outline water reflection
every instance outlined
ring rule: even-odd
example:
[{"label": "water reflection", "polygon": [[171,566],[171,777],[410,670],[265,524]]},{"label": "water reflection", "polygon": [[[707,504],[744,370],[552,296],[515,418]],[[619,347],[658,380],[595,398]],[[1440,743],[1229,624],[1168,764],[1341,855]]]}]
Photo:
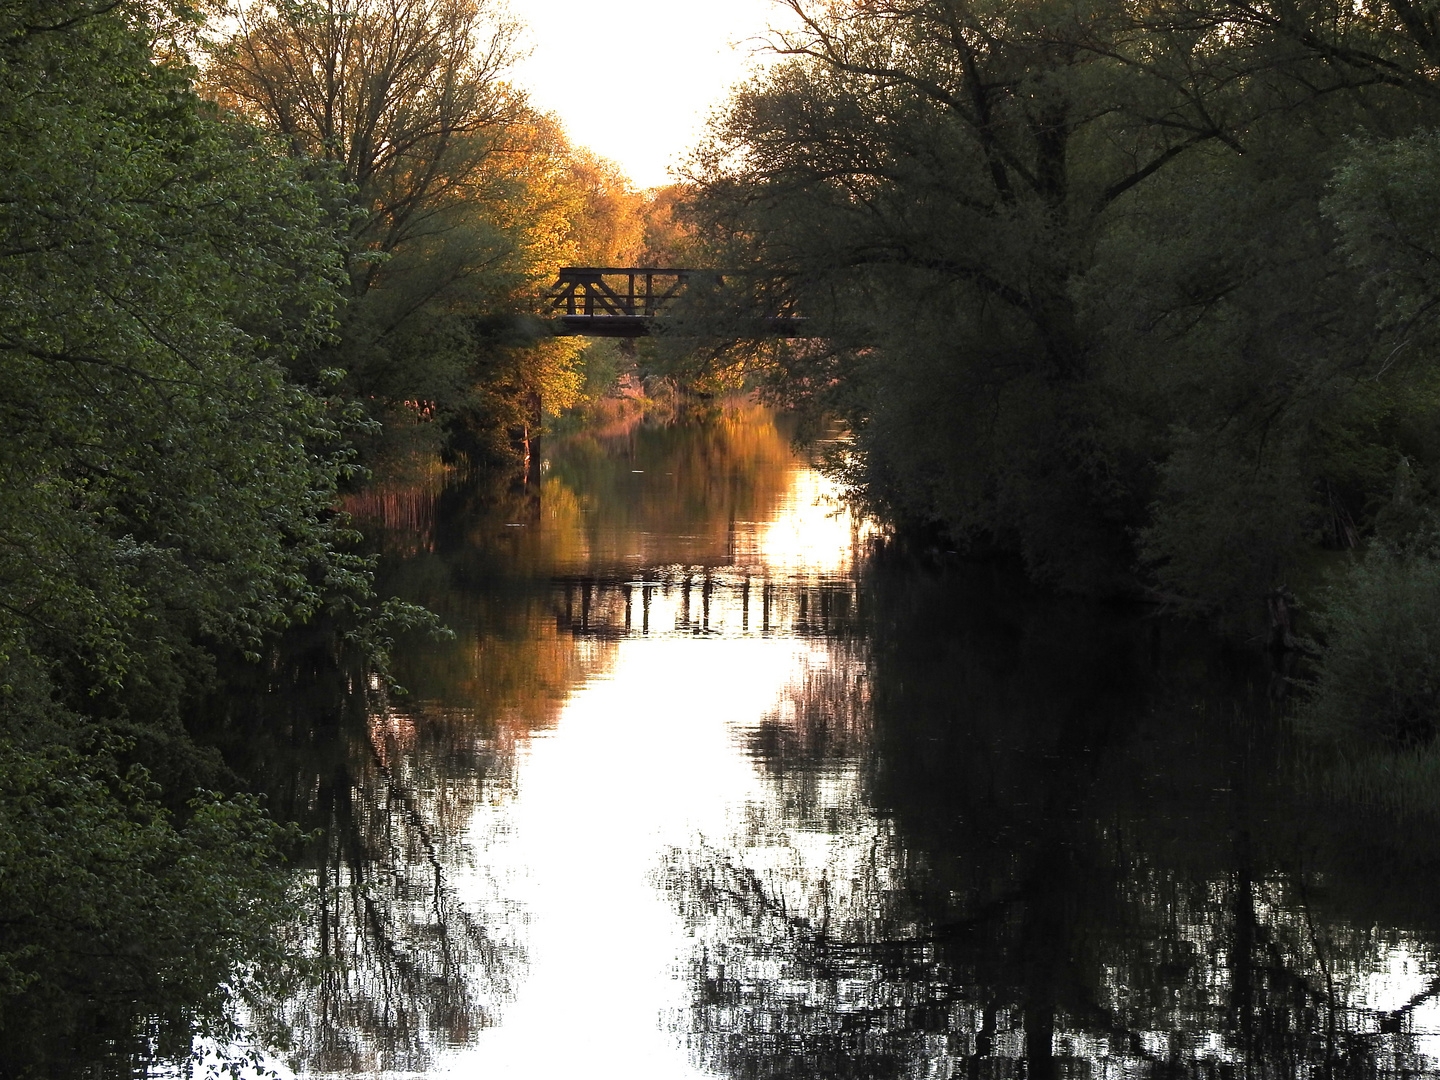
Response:
[{"label": "water reflection", "polygon": [[873,576],[869,679],[864,687],[804,681],[812,714],[843,715],[870,706],[874,734],[858,771],[832,758],[817,800],[794,800],[795,778],[815,769],[806,755],[777,743],[776,798],[707,848],[672,851],[669,883],[702,945],[692,964],[691,1044],[705,1068],[734,1077],[1144,1076],[1395,1076],[1434,1071],[1440,1031],[1433,936],[1386,927],[1350,905],[1370,883],[1334,857],[1353,859],[1357,831],[1293,800],[1275,779],[1281,756],[1265,717],[1235,710],[1248,695],[1221,656],[1185,678],[1176,669],[1207,659],[1205,647],[1171,631],[1138,634],[1130,621],[1023,596],[972,574],[887,574]]},{"label": "water reflection", "polygon": [[644,569],[627,581],[600,576],[558,577],[554,580],[562,599],[556,607],[557,629],[572,636],[614,640],[637,635],[643,637],[711,635],[731,637],[809,636],[836,637],[859,633],[861,610],[857,580],[775,578],[764,572],[716,570],[698,567],[674,566]]},{"label": "water reflection", "polygon": [[253,694],[229,694],[209,733],[238,769],[265,782],[273,813],[322,834],[305,857],[303,877],[311,892],[311,917],[293,929],[290,947],[316,961],[318,982],[305,993],[258,1008],[263,1028],[283,1023],[294,1033],[285,1055],[299,1070],[320,1074],[364,1075],[394,1071],[424,1071],[437,1045],[463,1044],[495,1019],[524,968],[524,938],[518,911],[473,848],[467,832],[481,807],[502,805],[513,796],[513,744],[481,734],[486,728],[471,716],[421,707],[402,711],[325,650],[294,641],[274,658],[263,687]]},{"label": "water reflection", "polygon": [[293,722],[264,754],[293,766],[274,797],[280,810],[327,831],[315,861],[316,913],[300,938],[328,966],[318,990],[280,1006],[300,1034],[292,1059],[306,1074],[663,1077],[1399,1076],[1435,1072],[1440,1047],[1439,846],[1428,835],[1384,835],[1291,795],[1283,739],[1245,665],[1184,628],[1037,596],[991,568],[927,569],[874,545],[764,411],[745,407],[684,425],[624,424],[547,446],[540,485],[488,491],[429,478],[370,496],[386,539],[391,584],[438,611],[458,633],[452,644],[415,643],[399,664],[412,698],[361,695],[363,716]]},{"label": "water reflection", "polygon": [[413,720],[382,710],[372,724],[369,743],[375,755],[350,769],[349,784],[328,787],[327,844],[313,875],[316,917],[296,943],[321,963],[318,990],[289,1002],[281,1017],[300,1035],[294,1054],[310,1071],[343,1073],[424,1070],[435,1044],[464,1043],[495,1020],[524,964],[523,939],[513,906],[495,882],[476,872],[471,852],[457,841],[456,821],[472,818],[478,806],[474,791],[455,791],[417,774]]}]

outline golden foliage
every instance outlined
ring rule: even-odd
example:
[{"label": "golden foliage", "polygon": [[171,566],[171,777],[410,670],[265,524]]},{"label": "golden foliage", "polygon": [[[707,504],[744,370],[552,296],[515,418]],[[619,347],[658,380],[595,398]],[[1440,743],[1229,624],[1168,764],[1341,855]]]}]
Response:
[{"label": "golden foliage", "polygon": [[332,164],[356,190],[347,261],[354,301],[344,323],[341,365],[350,372],[352,391],[372,401],[434,401],[445,415],[446,395],[467,394],[472,417],[477,403],[491,426],[527,439],[541,410],[557,414],[581,401],[586,385],[583,341],[476,330],[476,319],[542,313],[540,297],[563,264],[629,263],[644,247],[646,202],[618,166],[570,143],[557,119],[531,109],[503,77],[514,56],[515,27],[495,0],[323,0],[303,7],[274,0],[253,0],[237,12],[234,34],[213,49],[204,77],[208,92],[218,103],[279,133],[295,156]]}]

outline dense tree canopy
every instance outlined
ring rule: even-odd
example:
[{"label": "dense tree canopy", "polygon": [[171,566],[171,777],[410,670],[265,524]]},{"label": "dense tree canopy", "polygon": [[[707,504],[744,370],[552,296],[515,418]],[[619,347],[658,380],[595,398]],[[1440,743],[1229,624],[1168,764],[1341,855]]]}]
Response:
[{"label": "dense tree canopy", "polygon": [[0,758],[0,810],[6,841],[0,848],[0,1024],[4,1072],[55,1071],[134,1038],[142,1018],[173,1051],[188,1052],[191,1027],[225,1019],[230,975],[262,955],[276,909],[256,900],[283,895],[264,860],[275,832],[250,802],[185,802],[217,773],[179,728],[181,696],[200,672],[202,640],[254,651],[267,633],[315,611],[327,595],[364,589],[364,564],[342,554],[330,505],[343,467],[339,418],[321,399],[287,381],[283,364],[328,331],[341,265],[320,203],[327,195],[252,130],[218,122],[154,44],[185,32],[189,10],[75,2],[0,7],[0,369],[0,462]]},{"label": "dense tree canopy", "polygon": [[1426,19],[1403,4],[1362,7],[1184,3],[1153,5],[952,0],[826,4],[789,0],[801,28],[773,40],[787,60],[737,94],[696,157],[697,215],[726,263],[751,268],[755,303],[807,313],[828,336],[788,350],[778,390],[789,398],[844,411],[858,432],[854,479],[868,499],[899,518],[940,523],[954,540],[1021,551],[1034,574],[1069,588],[1104,593],[1146,586],[1206,609],[1263,611],[1262,596],[1294,577],[1317,545],[1352,546],[1386,502],[1402,455],[1427,476],[1435,415],[1419,347],[1393,340],[1403,311],[1429,311],[1424,248],[1393,261],[1390,241],[1433,222],[1411,167],[1428,142],[1389,143],[1423,127],[1434,110]]}]

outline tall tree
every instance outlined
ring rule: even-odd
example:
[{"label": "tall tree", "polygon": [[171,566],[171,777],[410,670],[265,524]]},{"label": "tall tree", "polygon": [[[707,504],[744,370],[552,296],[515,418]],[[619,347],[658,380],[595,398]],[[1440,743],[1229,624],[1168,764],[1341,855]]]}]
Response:
[{"label": "tall tree", "polygon": [[226,1032],[228,1011],[263,962],[279,958],[274,924],[285,889],[271,863],[276,832],[251,801],[192,795],[221,781],[216,762],[187,738],[181,714],[218,650],[259,652],[274,633],[369,579],[365,562],[342,553],[349,541],[332,511],[345,466],[340,418],[322,398],[286,380],[285,362],[328,334],[344,281],[336,237],[321,204],[338,193],[309,177],[259,130],[220,121],[192,91],[177,43],[196,25],[189,4],[0,1],[0,489],[0,1073],[58,1076],[104,1049],[134,1047],[149,1023],[166,1051],[187,1057],[196,1031]]},{"label": "tall tree", "polygon": [[454,226],[448,215],[474,198],[489,154],[506,127],[520,117],[521,101],[501,79],[514,58],[515,24],[497,16],[499,8],[489,0],[326,0],[319,4],[268,3],[261,0],[236,11],[237,31],[212,52],[206,80],[223,103],[281,133],[295,156],[338,164],[343,178],[355,186],[359,211],[350,226],[349,271],[353,293],[362,295],[376,284],[386,258],[406,243],[427,239]]},{"label": "tall tree", "polygon": [[[1124,537],[1116,531],[1115,492],[1097,471],[1095,417],[1085,387],[1095,376],[1096,342],[1076,288],[1093,265],[1104,225],[1150,180],[1198,153],[1232,153],[1245,102],[1235,91],[1237,61],[1222,48],[1204,51],[1154,31],[1121,6],[1056,1],[1016,7],[976,0],[821,5],[794,0],[800,30],[778,37],[775,48],[791,58],[766,81],[741,91],[698,160],[713,231],[741,240],[737,258],[757,267],[777,300],[820,318],[840,348],[826,360],[804,351],[791,374],[828,397],[839,390],[864,439],[870,490],[903,514],[942,519],[960,533],[987,532],[1024,549],[1036,571],[1078,587],[1104,587]],[[931,431],[937,392],[955,423]]]},{"label": "tall tree", "polygon": [[858,432],[855,478],[862,492],[896,516],[941,523],[958,542],[996,543],[1022,553],[1035,575],[1077,590],[1133,588],[1137,538],[1166,588],[1204,603],[1258,604],[1322,526],[1329,495],[1316,499],[1315,478],[1345,469],[1336,448],[1362,428],[1365,408],[1347,393],[1371,326],[1319,206],[1346,132],[1415,123],[1416,107],[1383,80],[1340,77],[1331,59],[1232,5],[1045,2],[1018,7],[986,0],[862,0],[838,5],[787,0],[800,28],[773,41],[789,61],[738,93],[696,158],[697,214],[729,265],[750,266],[761,304],[805,311],[828,336],[785,357],[781,392],[846,412]]}]

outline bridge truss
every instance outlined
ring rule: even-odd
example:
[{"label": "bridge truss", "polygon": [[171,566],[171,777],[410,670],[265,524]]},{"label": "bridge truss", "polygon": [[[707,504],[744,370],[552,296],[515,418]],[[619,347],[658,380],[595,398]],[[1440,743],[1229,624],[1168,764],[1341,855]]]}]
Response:
[{"label": "bridge truss", "polygon": [[[627,267],[563,267],[545,298],[552,316],[552,325],[556,334],[630,338],[646,336],[663,323],[667,311],[697,278],[719,285],[724,277],[719,271],[681,268]],[[744,328],[764,336],[806,337],[804,318],[781,316],[758,320],[760,325]]]}]

